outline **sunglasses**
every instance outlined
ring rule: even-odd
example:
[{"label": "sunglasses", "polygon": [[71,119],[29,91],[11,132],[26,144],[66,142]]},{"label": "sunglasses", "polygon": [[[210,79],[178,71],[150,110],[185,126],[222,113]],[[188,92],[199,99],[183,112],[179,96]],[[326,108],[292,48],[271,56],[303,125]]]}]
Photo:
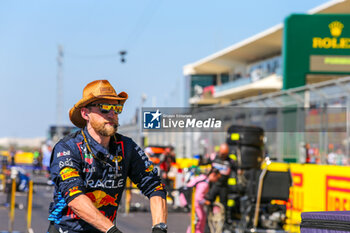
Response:
[{"label": "sunglasses", "polygon": [[107,114],[108,113],[113,109],[116,114],[120,114],[121,113],[123,109],[123,105],[117,104],[119,105],[107,104],[99,103],[101,104],[91,104],[86,107],[93,106],[99,107],[100,112],[104,114]]}]

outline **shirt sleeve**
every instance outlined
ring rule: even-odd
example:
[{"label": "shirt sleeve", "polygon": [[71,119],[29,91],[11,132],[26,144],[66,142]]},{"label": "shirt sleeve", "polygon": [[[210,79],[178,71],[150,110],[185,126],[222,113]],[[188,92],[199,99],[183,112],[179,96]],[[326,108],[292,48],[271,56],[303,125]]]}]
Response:
[{"label": "shirt sleeve", "polygon": [[196,198],[195,198],[198,203],[202,205],[204,204],[206,199],[205,200],[205,195],[207,194],[209,190],[209,186],[208,182],[204,181],[205,182],[201,182],[197,184],[196,189]]},{"label": "shirt sleeve", "polygon": [[82,178],[81,157],[78,150],[73,151],[65,142],[61,141],[57,143],[52,152],[52,156],[50,166],[51,170],[51,174],[52,180],[58,190],[64,198],[67,204],[71,201],[76,197],[85,193],[85,188],[84,183]]},{"label": "shirt sleeve", "polygon": [[143,194],[148,197],[156,196],[160,196],[165,199],[166,197],[166,191],[163,184],[161,183],[160,178],[158,174],[157,168],[155,168],[153,163],[149,160],[147,155],[144,152],[135,142],[130,139],[131,144],[129,148],[131,151],[131,159],[129,171],[128,175],[132,181],[132,182],[136,184]]}]

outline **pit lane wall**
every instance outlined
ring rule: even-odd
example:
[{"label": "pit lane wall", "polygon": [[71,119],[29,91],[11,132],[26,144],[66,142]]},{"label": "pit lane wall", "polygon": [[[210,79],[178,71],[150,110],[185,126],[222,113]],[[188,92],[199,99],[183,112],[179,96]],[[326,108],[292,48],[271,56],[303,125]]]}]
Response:
[{"label": "pit lane wall", "polygon": [[290,169],[293,179],[293,185],[290,189],[290,199],[287,212],[288,223],[285,229],[294,232],[299,232],[299,224],[301,220],[301,212],[314,211],[335,211],[350,210],[350,166],[323,165],[307,164],[292,164],[274,163],[269,166],[269,170],[281,170]]}]

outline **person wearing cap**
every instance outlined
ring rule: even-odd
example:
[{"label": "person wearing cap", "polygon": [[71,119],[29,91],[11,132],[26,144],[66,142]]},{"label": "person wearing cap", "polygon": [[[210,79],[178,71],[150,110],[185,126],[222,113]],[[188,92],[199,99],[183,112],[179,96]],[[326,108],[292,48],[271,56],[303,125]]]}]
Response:
[{"label": "person wearing cap", "polygon": [[128,97],[127,93],[123,92],[118,94],[107,80],[97,80],[87,84],[83,91],[83,98],[76,103],[70,110],[69,115],[71,122],[81,130],[62,138],[55,146],[52,153],[50,163],[52,180],[55,186],[54,199],[50,206],[49,227],[48,232],[103,232],[112,233],[121,232],[114,224],[117,215],[117,211],[128,176],[134,182],[144,195],[149,198],[153,225],[151,232],[156,233],[167,232],[167,217],[166,190],[161,182],[156,169],[143,151],[132,139],[117,133],[118,123],[118,116],[122,111],[123,106]]}]

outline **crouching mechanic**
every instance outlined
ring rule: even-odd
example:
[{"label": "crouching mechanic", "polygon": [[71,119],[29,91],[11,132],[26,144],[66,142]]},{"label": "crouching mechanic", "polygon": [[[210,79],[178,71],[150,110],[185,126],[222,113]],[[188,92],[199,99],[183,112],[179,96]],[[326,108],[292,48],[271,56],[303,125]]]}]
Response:
[{"label": "crouching mechanic", "polygon": [[113,223],[117,215],[117,211],[125,185],[127,176],[133,181],[145,196],[149,197],[153,226],[148,232],[159,233],[168,232],[166,223],[167,217],[166,192],[156,170],[143,151],[133,140],[120,134],[116,133],[118,125],[118,117],[128,96],[125,92],[117,93],[107,80],[98,80],[90,83],[83,89],[83,98],[76,103],[69,113],[71,122],[82,130],[67,136],[56,144],[51,157],[51,175],[55,186],[54,201],[51,205],[49,218],[50,224],[48,232],[105,232],[110,233],[121,232]]}]

